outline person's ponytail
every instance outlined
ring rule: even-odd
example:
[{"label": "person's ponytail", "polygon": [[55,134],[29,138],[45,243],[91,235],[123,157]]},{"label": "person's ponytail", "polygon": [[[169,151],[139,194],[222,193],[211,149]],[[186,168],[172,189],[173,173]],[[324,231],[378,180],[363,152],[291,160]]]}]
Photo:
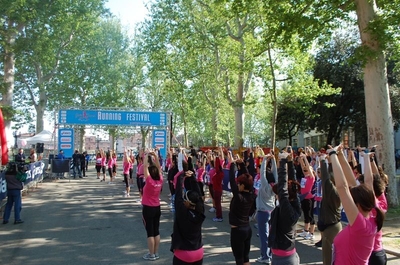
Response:
[{"label": "person's ponytail", "polygon": [[375,218],[377,226],[377,231],[380,231],[382,228],[385,217],[385,215],[382,210],[375,206],[376,214],[376,218]]}]

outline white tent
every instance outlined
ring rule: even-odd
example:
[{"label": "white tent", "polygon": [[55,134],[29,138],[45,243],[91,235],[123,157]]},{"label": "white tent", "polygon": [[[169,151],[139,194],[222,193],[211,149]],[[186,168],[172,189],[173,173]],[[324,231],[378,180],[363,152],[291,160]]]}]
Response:
[{"label": "white tent", "polygon": [[21,139],[21,144],[23,140],[24,141],[25,141],[27,147],[29,147],[38,143],[44,143],[46,149],[50,147],[51,145],[51,149],[54,146],[55,142],[55,135],[51,132],[47,130],[43,130],[43,131],[39,133],[32,137],[24,139]]}]

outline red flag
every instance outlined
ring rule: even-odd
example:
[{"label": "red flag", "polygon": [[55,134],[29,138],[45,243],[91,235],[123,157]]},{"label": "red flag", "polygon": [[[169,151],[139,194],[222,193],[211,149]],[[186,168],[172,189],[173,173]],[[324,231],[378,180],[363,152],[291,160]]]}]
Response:
[{"label": "red flag", "polygon": [[8,151],[6,134],[4,121],[2,111],[0,108],[0,135],[1,153],[1,164],[3,165],[7,165],[9,159],[8,158]]}]

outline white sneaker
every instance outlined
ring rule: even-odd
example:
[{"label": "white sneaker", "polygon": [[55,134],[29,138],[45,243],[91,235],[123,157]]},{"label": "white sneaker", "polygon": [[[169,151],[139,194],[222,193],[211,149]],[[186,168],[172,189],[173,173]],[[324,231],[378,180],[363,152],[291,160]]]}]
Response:
[{"label": "white sneaker", "polygon": [[216,209],[213,207],[209,209],[209,212],[216,212]]},{"label": "white sneaker", "polygon": [[266,264],[270,264],[271,262],[271,260],[267,258],[263,259],[260,255],[260,257],[256,259],[256,262]]},{"label": "white sneaker", "polygon": [[307,235],[309,233],[303,230],[304,231],[297,236],[305,238]]},{"label": "white sneaker", "polygon": [[131,194],[127,193],[123,196],[126,197],[130,197],[130,195]]},{"label": "white sneaker", "polygon": [[314,235],[308,232],[308,233],[305,237],[306,240],[314,240]]},{"label": "white sneaker", "polygon": [[153,261],[157,259],[155,255],[153,254],[148,253],[144,255],[143,258],[143,259],[148,260],[149,260]]}]

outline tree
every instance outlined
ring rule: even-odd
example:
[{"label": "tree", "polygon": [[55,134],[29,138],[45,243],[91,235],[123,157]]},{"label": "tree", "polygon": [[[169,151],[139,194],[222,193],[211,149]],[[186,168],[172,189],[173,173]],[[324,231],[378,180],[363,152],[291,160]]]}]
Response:
[{"label": "tree", "polygon": [[[31,0],[29,1],[14,1],[10,3],[1,3],[3,27],[0,33],[1,46],[6,55],[4,63],[5,73],[2,94],[3,104],[13,110],[14,90],[14,81],[17,85],[15,88],[21,91],[20,95],[32,103],[27,106],[34,106],[36,110],[36,130],[40,132],[43,128],[43,118],[48,98],[46,92],[46,86],[55,76],[62,55],[74,36],[84,33],[86,29],[98,16],[104,12],[103,5],[104,0],[92,0],[52,1],[48,0],[42,1]],[[17,57],[18,65],[14,64]],[[12,119],[10,115],[8,122]]]},{"label": "tree", "polygon": [[318,52],[315,57],[314,73],[314,77],[321,85],[326,82],[336,88],[340,89],[340,93],[327,96],[325,95],[317,98],[317,103],[313,106],[313,110],[317,115],[309,118],[307,122],[309,127],[319,132],[323,132],[327,134],[327,140],[326,145],[335,144],[339,144],[342,138],[342,132],[350,128],[356,131],[356,145],[366,146],[366,127],[364,91],[362,77],[362,70],[359,62],[354,58],[356,48],[358,43],[354,36],[358,36],[351,29],[348,34],[339,33],[335,34],[330,41],[325,44]]},{"label": "tree", "polygon": [[[365,53],[364,72],[364,87],[365,95],[366,115],[368,131],[368,142],[369,146],[375,145],[379,146],[377,154],[378,160],[382,162],[389,177],[389,187],[396,187],[395,169],[394,138],[393,123],[387,78],[385,54],[384,55],[385,43],[385,35],[381,36],[382,32],[387,32],[388,24],[384,22],[384,17],[379,14],[377,1],[373,0],[354,0],[361,41],[361,47]],[[397,206],[399,202],[397,194],[397,188],[389,189],[389,194],[388,198],[391,205]],[[391,1],[398,9],[400,5],[399,1]],[[384,0],[382,4],[384,8],[386,3]],[[392,10],[385,10],[389,12]]]}]

